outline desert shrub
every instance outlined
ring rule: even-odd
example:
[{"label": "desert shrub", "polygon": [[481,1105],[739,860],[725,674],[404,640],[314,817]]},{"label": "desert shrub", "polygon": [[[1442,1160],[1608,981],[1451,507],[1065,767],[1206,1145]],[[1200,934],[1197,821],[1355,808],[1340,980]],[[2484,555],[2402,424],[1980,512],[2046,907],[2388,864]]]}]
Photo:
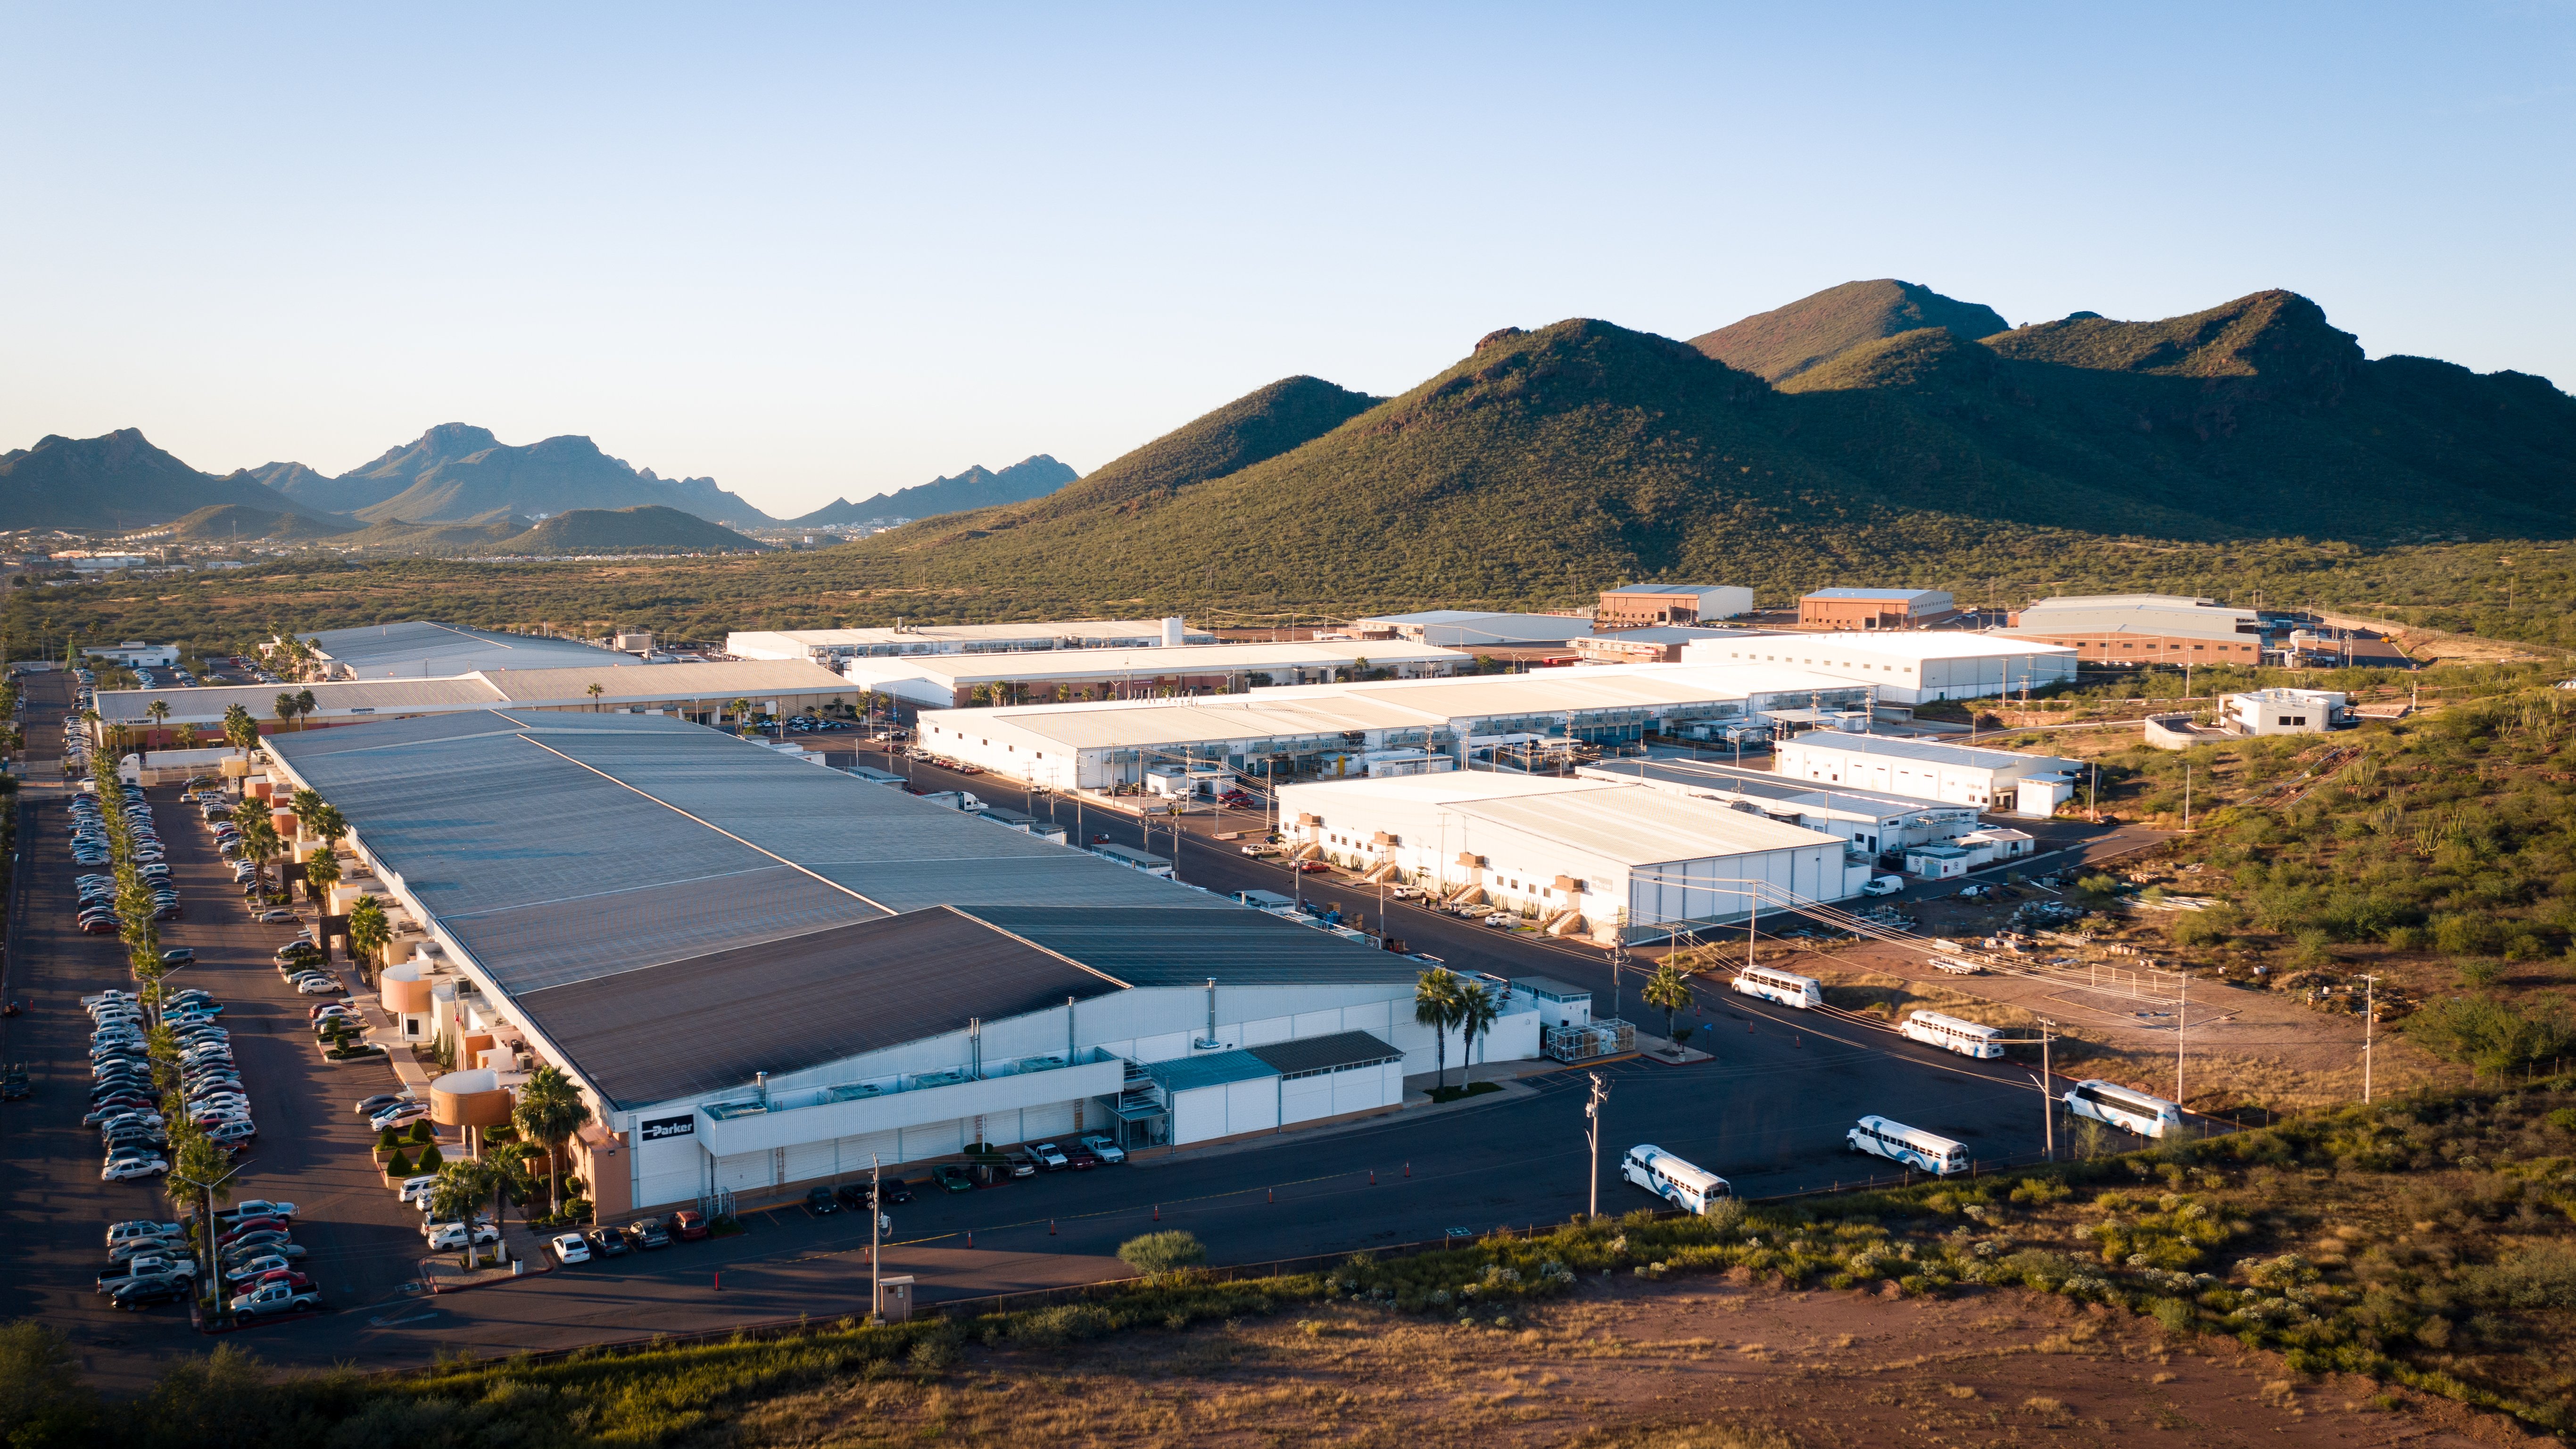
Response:
[{"label": "desert shrub", "polygon": [[2475,1265],[2462,1269],[2456,1277],[2463,1297],[2483,1306],[2519,1310],[2576,1308],[2576,1250],[2559,1243],[2548,1243],[2512,1252],[2487,1265]]},{"label": "desert shrub", "polygon": [[1200,1265],[1206,1261],[1206,1249],[1193,1235],[1185,1231],[1172,1230],[1152,1233],[1133,1238],[1122,1244],[1116,1252],[1120,1260],[1148,1279],[1160,1279],[1183,1269]]},{"label": "desert shrub", "polygon": [[2490,1073],[2517,1070],[2539,1060],[2565,1055],[2576,1040],[2562,1009],[2552,1002],[2519,1005],[2485,997],[2460,997],[2432,1002],[2404,1022],[2408,1036],[2434,1054]]}]

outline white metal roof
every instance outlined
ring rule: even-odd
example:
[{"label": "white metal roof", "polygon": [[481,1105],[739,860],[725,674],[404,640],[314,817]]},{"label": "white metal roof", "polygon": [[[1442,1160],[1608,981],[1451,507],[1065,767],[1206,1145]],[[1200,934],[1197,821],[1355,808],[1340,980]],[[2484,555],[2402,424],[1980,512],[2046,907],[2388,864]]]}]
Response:
[{"label": "white metal roof", "polygon": [[[522,707],[595,705],[603,709],[656,703],[752,697],[762,703],[782,695],[849,694],[854,686],[831,671],[801,660],[478,671],[445,678],[368,679],[297,685],[221,686],[100,692],[97,706],[103,721],[145,725],[152,701],[168,702],[170,724],[217,722],[237,702],[263,722],[274,720],[277,695],[311,690],[317,718],[354,713],[390,715],[509,705]],[[586,692],[593,681],[603,686],[595,701]]]},{"label": "white metal roof", "polygon": [[570,666],[633,667],[644,664],[642,659],[573,640],[481,630],[424,620],[327,630],[303,638],[318,640],[324,655],[362,678],[445,678],[488,669]]},{"label": "white metal roof", "polygon": [[2072,647],[1979,632],[1930,630],[1906,631],[1839,631],[1806,636],[1818,648],[1846,649],[1909,659],[2023,657],[2076,654]]},{"label": "white metal roof", "polygon": [[[886,627],[734,632],[727,635],[727,653],[745,654],[747,648],[774,651],[802,659],[808,649],[914,643],[1054,643],[1061,640],[1128,639],[1160,641],[1163,627],[1159,619],[1107,619],[954,625],[909,625],[901,629]],[[1200,639],[1213,638],[1204,630],[1189,630]]]},{"label": "white metal roof", "polygon": [[1902,758],[1974,769],[2016,769],[2028,772],[2076,771],[2083,768],[2081,761],[1985,747],[1940,743],[1920,739],[1820,731],[1800,735],[1788,743],[1798,746],[1868,756]]},{"label": "white metal roof", "polygon": [[1316,699],[1270,702],[1254,694],[1154,701],[1117,701],[1045,706],[1018,706],[940,711],[924,715],[922,726],[972,736],[985,724],[1014,728],[1071,749],[1154,746],[1203,741],[1232,741],[1423,726],[1430,722],[1417,713],[1360,699]]},{"label": "white metal roof", "polygon": [[699,700],[740,695],[754,698],[756,706],[779,694],[847,693],[853,689],[849,682],[829,669],[801,660],[680,663],[650,666],[641,671],[565,668],[489,671],[483,674],[503,701],[522,706],[553,702],[578,703],[587,700],[587,686],[597,682],[604,689],[599,701],[603,706],[623,701]]},{"label": "white metal roof", "polygon": [[1364,815],[1371,800],[1403,801],[1505,826],[1623,864],[1636,865],[1817,846],[1842,847],[1839,838],[1713,802],[1673,796],[1641,786],[1593,779],[1537,777],[1481,772],[1450,773],[1290,786],[1282,796],[1305,810],[1321,802],[1329,812],[1345,800]]},{"label": "white metal roof", "polygon": [[947,654],[852,659],[851,670],[944,682],[954,687],[990,682],[1129,677],[1140,679],[1348,667],[1361,658],[1372,666],[1465,663],[1471,657],[1457,651],[1395,640],[1376,640],[1344,644],[1280,643],[1193,645],[1129,649],[1091,649],[1000,654]]}]

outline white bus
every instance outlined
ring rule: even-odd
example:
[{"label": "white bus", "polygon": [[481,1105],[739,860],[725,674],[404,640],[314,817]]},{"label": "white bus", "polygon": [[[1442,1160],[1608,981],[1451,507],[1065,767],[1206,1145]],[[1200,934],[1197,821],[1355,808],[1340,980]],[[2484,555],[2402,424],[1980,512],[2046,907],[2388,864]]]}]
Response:
[{"label": "white bus", "polygon": [[2072,1115],[2101,1121],[2135,1134],[2152,1138],[2180,1132],[2184,1124],[2181,1109],[2172,1102],[2101,1080],[2084,1080],[2069,1089],[2063,1098]]},{"label": "white bus", "polygon": [[1966,1056],[1983,1059],[1999,1058],[2004,1055],[2002,1035],[1996,1028],[1935,1012],[1918,1011],[1911,1013],[1900,1030],[1907,1038]]},{"label": "white bus", "polygon": [[1929,958],[1929,964],[1937,970],[1950,974],[1967,975],[1982,974],[1984,968],[1979,963],[1962,957],[1947,955],[1935,955]]},{"label": "white bus", "polygon": [[1914,1169],[1945,1176],[1968,1169],[1969,1162],[1964,1145],[1878,1116],[1865,1116],[1847,1134],[1847,1142],[1854,1150],[1892,1160]]},{"label": "white bus", "polygon": [[1653,1145],[1641,1144],[1628,1149],[1621,1169],[1626,1180],[1694,1214],[1705,1215],[1714,1204],[1733,1196],[1728,1181]]},{"label": "white bus", "polygon": [[1804,1009],[1823,1006],[1820,983],[1816,979],[1771,968],[1748,966],[1739,971],[1732,980],[1733,989],[1740,993],[1786,1006]]}]

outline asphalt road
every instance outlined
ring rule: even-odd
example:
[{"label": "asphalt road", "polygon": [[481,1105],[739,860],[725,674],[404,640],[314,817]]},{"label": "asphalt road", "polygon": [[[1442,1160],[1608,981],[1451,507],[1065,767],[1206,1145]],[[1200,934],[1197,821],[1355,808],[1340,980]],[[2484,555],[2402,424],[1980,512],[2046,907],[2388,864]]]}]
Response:
[{"label": "asphalt road", "polygon": [[[266,961],[288,928],[250,926],[197,826],[155,800],[192,915],[170,933],[205,960],[192,974],[226,999],[263,1134],[239,1193],[292,1199],[331,1312],[251,1329],[234,1341],[278,1362],[373,1367],[425,1362],[435,1351],[511,1352],[867,1308],[866,1219],[793,1207],[748,1216],[745,1233],[434,1298],[417,1296],[413,1222],[371,1172],[350,1102],[390,1077],[382,1068],[325,1067],[303,1042],[302,1007]],[[918,1275],[923,1301],[1115,1277],[1115,1245],[1158,1226],[1196,1232],[1217,1262],[1267,1261],[1435,1238],[1448,1229],[1554,1222],[1587,1209],[1594,1186],[1582,1115],[1588,1074],[1570,1070],[1454,1106],[1086,1173],[1061,1173],[897,1208],[885,1266]],[[1618,1153],[1652,1141],[1727,1177],[1751,1197],[1829,1187],[1888,1167],[1848,1152],[1842,1134],[1860,1114],[1878,1112],[1964,1141],[1988,1165],[2037,1152],[2042,1100],[2018,1065],[1952,1058],[1880,1032],[1709,992],[1692,1017],[1715,1060],[1683,1067],[1635,1059],[1597,1069],[1609,1086],[1598,1189],[1604,1212],[1653,1205],[1616,1177]],[[0,1314],[38,1313],[71,1329],[93,1371],[111,1385],[139,1386],[168,1357],[205,1347],[173,1314],[116,1315],[89,1293],[102,1224],[159,1206],[153,1189],[96,1183],[94,1134],[78,1125],[87,1025],[75,997],[124,977],[114,939],[66,935],[56,923],[71,874],[57,808],[26,854],[37,886],[25,953],[31,1014],[9,1025],[9,1055],[45,1064],[37,1103],[14,1105],[0,1217],[23,1247],[0,1271]],[[1611,974],[1603,952],[1489,930],[1441,914],[1397,906],[1394,928],[1420,950],[1499,975],[1545,974],[1595,987],[1607,1012]],[[1194,838],[1182,846],[1182,878],[1218,890],[1284,887],[1286,871],[1236,855],[1232,845]],[[1134,821],[1085,811],[1088,830],[1141,844]],[[1313,891],[1375,915],[1375,892],[1343,884]],[[949,778],[913,761],[923,785],[992,788],[991,777]],[[1632,1013],[1638,973],[1631,967],[1621,989]]]}]

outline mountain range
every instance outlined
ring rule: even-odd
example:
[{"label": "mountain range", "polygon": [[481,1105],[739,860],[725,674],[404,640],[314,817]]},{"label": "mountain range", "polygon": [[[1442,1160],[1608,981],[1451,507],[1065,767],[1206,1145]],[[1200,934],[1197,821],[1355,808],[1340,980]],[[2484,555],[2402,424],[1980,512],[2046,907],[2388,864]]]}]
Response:
[{"label": "mountain range", "polygon": [[[670,535],[629,545],[692,548],[750,545],[728,529],[788,526],[707,478],[666,479],[606,454],[588,437],[565,434],[522,446],[503,444],[488,429],[448,422],[335,477],[296,462],[274,462],[217,477],[195,469],[128,428],[87,440],[48,436],[32,447],[0,455],[0,529],[53,528],[80,531],[120,531],[187,520],[182,535],[192,541],[335,538],[344,548],[485,547],[528,530],[532,521],[570,512],[634,514],[610,532],[630,535],[639,527]],[[1075,471],[1043,453],[997,472],[980,467],[853,505],[843,500],[795,522],[808,525],[880,517],[915,517],[1036,498],[1074,479]],[[673,523],[672,514],[715,525],[733,544]],[[440,530],[464,528],[461,543]],[[493,529],[516,522],[496,539]]]},{"label": "mountain range", "polygon": [[833,551],[851,582],[948,588],[1007,578],[1028,597],[1111,602],[1206,598],[1219,578],[1235,598],[1377,609],[1431,601],[1501,605],[1581,602],[1601,586],[1657,577],[1755,585],[1770,603],[1826,583],[1905,584],[1955,571],[1974,554],[2048,563],[2078,548],[2148,549],[2186,578],[2228,541],[2294,537],[2369,545],[2454,537],[2565,537],[2576,496],[2576,401],[2543,378],[2399,355],[2372,359],[2309,298],[2274,289],[2174,319],[2118,322],[2089,312],[2013,328],[1989,308],[1889,279],[1848,284],[1684,342],[1585,318],[1491,332],[1454,365],[1397,397],[1376,400],[1306,376],[1275,383],[1164,436],[1044,499],[916,523]]},{"label": "mountain range", "polygon": [[789,526],[827,526],[865,523],[883,519],[912,519],[1031,500],[1056,491],[1077,478],[1075,470],[1046,454],[1035,455],[997,471],[974,465],[957,475],[852,502],[845,498],[788,521]]}]

